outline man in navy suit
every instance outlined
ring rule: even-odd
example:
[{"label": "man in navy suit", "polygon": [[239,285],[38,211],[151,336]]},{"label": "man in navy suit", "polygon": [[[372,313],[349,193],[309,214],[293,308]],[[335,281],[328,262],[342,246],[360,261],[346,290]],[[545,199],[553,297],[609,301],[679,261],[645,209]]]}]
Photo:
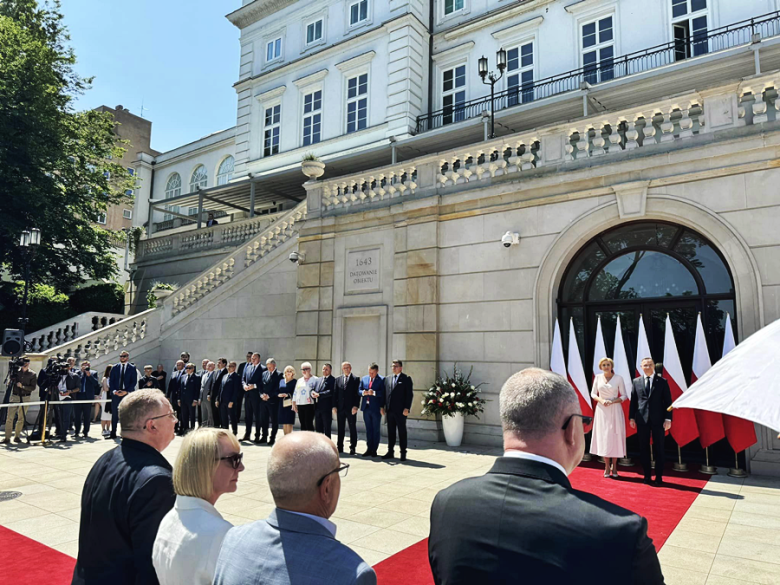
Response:
[{"label": "man in navy suit", "polygon": [[180,403],[182,418],[181,423],[182,429],[182,433],[185,434],[190,430],[194,430],[197,418],[198,402],[200,397],[201,387],[201,378],[196,373],[196,369],[194,364],[188,363],[185,369],[185,375],[181,377],[179,382],[180,390],[179,405]]},{"label": "man in navy suit", "polygon": [[[76,401],[89,400],[94,400],[96,394],[100,394],[100,383],[97,378],[97,372],[90,369],[90,362],[84,361],[81,365],[79,384],[79,392],[72,396]],[[83,420],[83,437],[87,439],[90,427],[91,416],[94,406],[93,404],[74,404],[75,420],[75,431],[74,438],[79,435]]]},{"label": "man in navy suit", "polygon": [[175,431],[177,434],[181,434],[181,409],[179,405],[180,389],[180,380],[183,375],[185,375],[185,367],[186,363],[182,360],[178,360],[171,374],[166,395],[176,414],[177,420],[175,427]]},{"label": "man in navy suit", "polygon": [[388,452],[381,458],[386,459],[394,459],[394,449],[397,429],[400,441],[400,461],[406,461],[407,445],[407,433],[406,422],[411,409],[413,398],[413,380],[402,371],[403,364],[401,360],[392,361],[393,375],[385,377],[385,388],[386,404],[385,408],[388,428]]},{"label": "man in navy suit", "polygon": [[[236,370],[240,380],[244,380],[243,374],[247,366],[251,364],[253,352],[249,351],[246,355],[246,361],[239,363]],[[234,408],[236,411],[236,420],[240,421],[245,392],[242,391],[239,395],[235,397],[234,404]]]},{"label": "man in navy suit", "polygon": [[[271,446],[275,445],[276,436],[278,429],[278,420],[279,408],[278,401],[279,387],[282,375],[277,369],[275,359],[269,358],[266,362],[266,368],[262,375],[262,388],[260,391],[260,408],[262,433],[261,444],[267,443]],[[268,440],[268,435],[269,419],[271,426],[271,431],[270,440]]]},{"label": "man in navy suit", "polygon": [[343,375],[336,379],[333,402],[333,413],[337,418],[337,425],[338,433],[337,445],[339,453],[343,453],[346,428],[348,424],[350,435],[350,455],[355,455],[358,437],[356,423],[356,417],[360,404],[361,397],[358,391],[360,384],[360,379],[352,374],[352,365],[348,362],[343,362],[342,367]]},{"label": "man in navy suit", "polygon": [[312,393],[312,397],[316,399],[315,412],[315,428],[316,432],[324,434],[329,438],[331,437],[333,398],[335,386],[335,378],[331,375],[332,369],[331,364],[327,363],[322,368],[322,376],[319,381],[316,388]]},{"label": "man in navy suit", "polygon": [[361,409],[366,428],[367,437],[366,439],[368,447],[366,452],[361,455],[364,457],[376,457],[380,439],[381,414],[384,406],[384,381],[378,374],[379,365],[373,363],[369,368],[369,375],[363,377],[359,388],[359,392],[362,397],[362,402]]},{"label": "man in navy suit", "polygon": [[129,352],[123,351],[119,355],[120,363],[114,365],[111,370],[109,376],[109,392],[112,402],[112,424],[110,438],[115,439],[117,435],[119,405],[122,399],[129,393],[134,391],[137,386],[137,371],[135,365],[129,362]]},{"label": "man in navy suit", "polygon": [[242,380],[244,391],[244,397],[246,402],[245,433],[241,440],[244,441],[250,441],[253,422],[255,426],[255,436],[254,443],[261,444],[261,432],[260,425],[261,421],[260,402],[260,390],[263,380],[263,373],[265,369],[260,362],[261,358],[260,353],[254,353],[249,364],[245,367]]},{"label": "man in navy suit", "polygon": [[234,400],[243,393],[243,389],[241,379],[236,370],[236,361],[230,361],[227,366],[226,373],[220,377],[215,385],[217,388],[215,392],[216,401],[216,405],[219,410],[221,426],[224,429],[229,429],[232,425],[233,435],[237,434],[237,424],[236,411],[234,407]]}]

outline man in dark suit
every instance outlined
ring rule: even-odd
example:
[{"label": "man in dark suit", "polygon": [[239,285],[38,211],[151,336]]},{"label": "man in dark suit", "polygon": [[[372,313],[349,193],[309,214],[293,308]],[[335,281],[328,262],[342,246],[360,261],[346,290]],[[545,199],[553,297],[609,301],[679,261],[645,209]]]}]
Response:
[{"label": "man in dark suit", "polygon": [[640,458],[642,463],[645,483],[651,484],[651,472],[650,441],[652,436],[653,448],[655,456],[656,485],[662,485],[665,460],[664,452],[665,432],[671,428],[672,420],[672,412],[667,410],[672,403],[671,392],[667,381],[655,372],[655,365],[652,358],[643,358],[641,363],[643,375],[634,379],[630,403],[629,416],[629,423],[632,428],[636,428],[640,447]]},{"label": "man in dark suit", "polygon": [[176,414],[177,420],[175,428],[176,433],[181,434],[182,427],[181,418],[181,409],[179,405],[180,399],[180,379],[186,374],[185,369],[186,363],[182,360],[178,360],[173,371],[172,371],[166,394],[166,396],[171,404],[172,404]]},{"label": "man in dark suit", "polygon": [[[267,443],[270,447],[275,444],[278,426],[279,402],[278,404],[279,385],[283,376],[277,369],[275,360],[272,357],[266,360],[266,367],[262,374],[262,388],[260,391],[260,413],[261,417],[260,424],[262,428],[262,436],[260,441],[261,445]],[[268,436],[269,420],[271,427],[270,441]]]},{"label": "man in dark suit", "polygon": [[219,393],[221,389],[221,383],[224,377],[228,375],[228,359],[223,357],[218,359],[216,376],[214,383],[207,398],[212,410],[212,415],[217,428],[221,428],[221,416],[216,402],[219,396]]},{"label": "man in dark suit", "polygon": [[[87,361],[82,362],[79,378],[79,392],[71,396],[76,401],[94,400],[96,395],[100,395],[100,383],[97,378],[97,372],[90,369],[90,363]],[[81,430],[83,420],[83,438],[88,437],[94,404],[88,403],[74,405],[75,431],[74,437],[77,437]]]},{"label": "man in dark suit", "polygon": [[359,393],[362,397],[361,410],[366,428],[367,435],[366,440],[368,447],[366,452],[361,455],[365,457],[376,457],[380,439],[381,412],[384,405],[384,381],[378,374],[379,366],[374,363],[369,366],[369,375],[362,377],[359,388]]},{"label": "man in dark suit", "polygon": [[324,434],[329,438],[331,437],[333,398],[333,394],[335,387],[335,378],[331,375],[332,367],[330,363],[325,363],[322,368],[322,376],[318,381],[316,389],[312,391],[312,397],[316,400],[315,405],[315,431]]},{"label": "man in dark suit", "polygon": [[396,429],[397,429],[400,441],[400,461],[407,461],[407,433],[406,422],[411,409],[414,394],[412,379],[402,371],[403,364],[401,360],[394,360],[392,363],[393,375],[385,377],[385,404],[384,413],[386,413],[388,430],[388,451],[381,459],[393,459],[396,440]]},{"label": "man in dark suit", "polygon": [[117,435],[119,405],[123,398],[132,392],[136,390],[138,374],[135,365],[129,362],[129,352],[123,351],[119,355],[120,363],[114,365],[111,370],[109,376],[109,394],[112,401],[112,424],[110,438],[115,439]]},{"label": "man in dark suit", "polygon": [[180,378],[179,384],[180,388],[179,402],[182,417],[181,424],[182,434],[186,434],[190,430],[194,430],[197,418],[198,402],[201,390],[201,379],[196,373],[196,368],[194,364],[188,363],[185,369],[185,375]]},{"label": "man in dark suit", "polygon": [[339,453],[343,453],[346,427],[348,422],[350,435],[350,455],[355,455],[358,437],[356,423],[357,414],[360,404],[360,396],[358,392],[360,384],[360,379],[352,374],[352,365],[348,362],[343,362],[342,368],[343,375],[336,379],[334,388],[333,413],[337,419],[338,436],[337,443]]},{"label": "man in dark suit", "polygon": [[219,410],[221,427],[225,429],[232,427],[233,434],[237,435],[237,426],[238,422],[234,405],[237,396],[240,396],[243,392],[242,382],[240,377],[236,371],[236,361],[229,361],[227,368],[227,373],[219,379],[215,385],[218,393],[215,398],[216,404]]},{"label": "man in dark suit", "polygon": [[144,376],[139,380],[138,385],[138,389],[151,389],[160,388],[158,379],[157,375],[153,373],[151,364],[144,366]]},{"label": "man in dark suit", "polygon": [[250,441],[253,422],[255,427],[255,437],[254,441],[257,445],[261,443],[261,432],[260,425],[261,421],[260,404],[260,389],[262,386],[262,377],[265,370],[264,366],[260,363],[261,357],[259,353],[254,353],[249,364],[245,367],[242,379],[246,404],[245,431],[242,441]]},{"label": "man in dark suit", "polygon": [[153,545],[161,521],[174,504],[176,495],[173,490],[171,466],[161,453],[173,441],[175,415],[168,400],[158,390],[139,390],[129,395],[120,405],[119,419],[122,425],[122,441],[120,445],[101,456],[89,472],[81,495],[81,520],[79,530],[79,553],[72,580],[72,585],[87,585],[109,583],[113,585],[159,584],[152,562]]},{"label": "man in dark suit", "polygon": [[[240,422],[243,404],[245,396],[245,392],[242,391],[239,395],[235,397],[234,404],[234,408],[237,412],[236,419]],[[249,351],[246,355],[246,361],[239,364],[237,368],[237,372],[241,380],[244,381],[244,373],[246,366],[250,365],[253,352]]]},{"label": "man in dark suit", "polygon": [[[564,585],[574,584],[600,585],[605,584],[662,585],[664,581],[655,549],[647,533],[647,523],[644,518],[589,493],[573,489],[567,477],[580,462],[584,451],[583,424],[591,421],[582,415],[576,393],[566,379],[550,371],[530,367],[510,377],[500,391],[499,405],[504,441],[504,453],[486,475],[463,480],[439,492],[433,502],[430,515],[429,560],[436,585],[513,585],[519,582]],[[609,574],[591,570],[592,558],[609,556]]]}]

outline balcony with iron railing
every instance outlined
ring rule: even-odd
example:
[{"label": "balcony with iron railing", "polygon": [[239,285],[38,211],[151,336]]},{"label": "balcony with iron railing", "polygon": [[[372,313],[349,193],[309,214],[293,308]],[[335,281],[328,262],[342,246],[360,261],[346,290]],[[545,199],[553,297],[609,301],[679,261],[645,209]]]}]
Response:
[{"label": "balcony with iron railing", "polygon": [[[675,63],[709,55],[774,37],[780,36],[780,10],[767,14],[687,37],[621,56],[608,59],[570,71],[510,88],[495,94],[492,105],[493,111],[498,112],[553,97],[606,83],[618,79],[658,69]],[[492,109],[490,95],[462,102],[417,117],[416,130],[418,134],[481,116]]]}]

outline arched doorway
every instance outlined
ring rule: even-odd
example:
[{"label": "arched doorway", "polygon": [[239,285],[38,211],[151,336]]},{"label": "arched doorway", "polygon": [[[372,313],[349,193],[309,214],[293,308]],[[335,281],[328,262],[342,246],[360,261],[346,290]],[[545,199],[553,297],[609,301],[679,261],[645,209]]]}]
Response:
[{"label": "arched doorway", "polygon": [[[566,270],[559,289],[558,308],[564,334],[564,345],[568,347],[568,322],[572,316],[587,374],[593,361],[597,320],[601,318],[606,347],[610,356],[614,345],[616,321],[620,317],[629,363],[635,363],[639,316],[643,317],[653,358],[660,363],[663,359],[666,314],[670,316],[681,361],[688,381],[691,373],[697,316],[700,312],[713,364],[721,356],[726,318],[730,315],[736,332],[735,297],[734,282],[728,266],[717,248],[703,236],[689,228],[662,221],[640,221],[617,226],[594,237],[575,256]],[[695,441],[688,446],[691,454],[698,456],[702,450]],[[727,450],[723,454],[728,462],[730,454]]]}]

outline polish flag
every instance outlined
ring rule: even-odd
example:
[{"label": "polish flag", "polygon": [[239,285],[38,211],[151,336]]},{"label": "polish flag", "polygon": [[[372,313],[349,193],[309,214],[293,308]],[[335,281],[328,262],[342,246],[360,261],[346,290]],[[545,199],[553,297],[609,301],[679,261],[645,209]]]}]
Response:
[{"label": "polish flag", "polygon": [[636,429],[632,429],[628,423],[629,417],[630,401],[633,389],[632,381],[634,377],[631,374],[629,365],[623,340],[620,318],[618,315],[616,326],[615,341],[613,354],[614,366],[614,372],[622,377],[624,382],[627,395],[627,399],[621,403],[623,409],[626,428],[626,438],[636,433]]},{"label": "polish flag", "polygon": [[[568,354],[568,379],[577,393],[583,415],[593,417],[593,411],[589,389],[582,362],[577,342],[576,334],[572,318],[570,321],[570,328]],[[584,426],[585,434],[591,430],[592,425]]]},{"label": "polish flag", "polygon": [[595,346],[593,364],[593,379],[602,372],[599,367],[599,362],[602,358],[607,357],[607,353],[603,336],[601,320],[598,316]]},{"label": "polish flag", "polygon": [[[695,409],[694,411],[699,431],[699,440],[702,447],[706,448],[725,437],[725,433],[722,414],[704,410]],[[701,319],[700,313],[697,318],[697,323],[691,380],[691,385],[700,378],[710,369],[711,363]],[[680,412],[685,409],[676,411]]]},{"label": "polish flag", "polygon": [[[672,400],[677,400],[687,389],[685,378],[678,352],[669,315],[667,314],[665,329],[665,340],[663,366],[663,373],[669,384]],[[671,430],[671,434],[678,446],[682,447],[698,437],[697,417],[691,409],[678,409],[674,415],[674,420]]]},{"label": "polish flag", "polygon": [[555,373],[567,378],[567,373],[562,344],[561,334],[558,320],[556,319],[554,330],[554,334],[550,362],[550,370]]},{"label": "polish flag", "polygon": [[637,348],[636,365],[635,369],[636,375],[635,377],[639,377],[644,375],[642,368],[641,363],[644,358],[652,358],[648,340],[643,322],[643,318],[641,314],[640,316],[638,328],[638,339]]},{"label": "polish flag", "polygon": [[[738,453],[746,449],[756,443],[757,439],[753,422],[737,417],[730,415],[722,414],[725,433],[729,443],[734,451]],[[722,357],[724,356],[736,346],[732,328],[730,315],[727,314],[726,327]]]}]

